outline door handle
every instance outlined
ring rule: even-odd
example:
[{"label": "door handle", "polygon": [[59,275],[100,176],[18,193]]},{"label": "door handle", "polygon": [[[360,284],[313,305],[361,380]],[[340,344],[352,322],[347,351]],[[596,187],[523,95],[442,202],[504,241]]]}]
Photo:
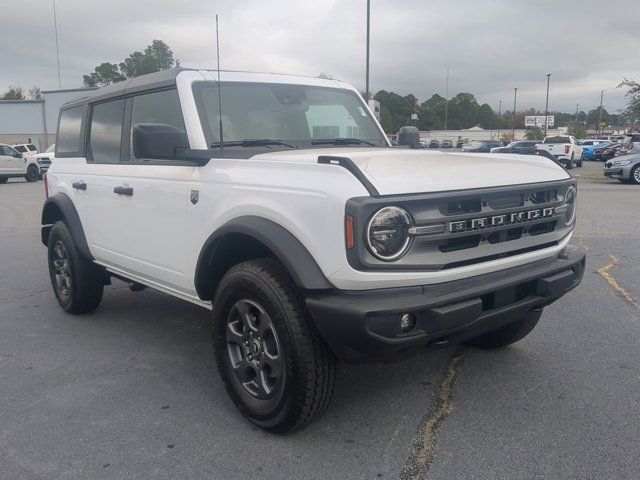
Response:
[{"label": "door handle", "polygon": [[119,195],[133,196],[133,189],[132,187],[118,186],[114,188],[113,192]]},{"label": "door handle", "polygon": [[86,183],[84,182],[80,181],[78,182],[74,182],[73,181],[72,186],[74,189],[86,191],[87,187]]}]

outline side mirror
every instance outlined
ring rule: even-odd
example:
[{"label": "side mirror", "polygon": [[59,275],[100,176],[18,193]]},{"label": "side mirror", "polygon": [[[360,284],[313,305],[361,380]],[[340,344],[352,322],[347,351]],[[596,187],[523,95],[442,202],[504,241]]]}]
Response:
[{"label": "side mirror", "polygon": [[397,137],[399,145],[404,146],[408,146],[411,148],[420,148],[420,134],[418,128],[413,126],[402,126],[399,131]]},{"label": "side mirror", "polygon": [[136,158],[171,160],[176,159],[176,149],[181,148],[188,148],[188,144],[186,132],[176,127],[165,124],[141,123],[134,126],[132,135],[133,153]]}]

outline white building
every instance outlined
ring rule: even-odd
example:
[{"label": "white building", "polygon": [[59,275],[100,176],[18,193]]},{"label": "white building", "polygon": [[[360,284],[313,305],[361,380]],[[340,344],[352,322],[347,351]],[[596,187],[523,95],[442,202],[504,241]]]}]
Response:
[{"label": "white building", "polygon": [[43,100],[24,100],[20,101],[8,100],[0,100],[0,143],[10,144],[32,142],[42,151],[55,142],[59,109],[61,105],[69,101],[85,96],[90,89],[84,88],[70,89],[43,91]]}]

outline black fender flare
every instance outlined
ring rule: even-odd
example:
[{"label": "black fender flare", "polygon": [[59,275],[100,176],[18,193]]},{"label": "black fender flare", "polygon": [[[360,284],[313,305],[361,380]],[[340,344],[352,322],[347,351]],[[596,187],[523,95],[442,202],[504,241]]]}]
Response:
[{"label": "black fender flare", "polygon": [[77,247],[83,256],[90,260],[94,260],[89,249],[81,222],[77,211],[70,197],[63,193],[57,193],[46,200],[43,206],[41,221],[41,231],[42,243],[48,247],[49,234],[52,227],[56,221],[63,220],[68,228]]},{"label": "black fender flare", "polygon": [[226,234],[241,234],[249,237],[261,243],[275,255],[285,267],[296,284],[303,289],[312,290],[333,289],[334,287],[326,277],[313,257],[302,243],[288,230],[275,222],[259,216],[242,216],[229,221],[210,235],[201,248],[196,267],[194,283],[199,297],[203,299],[209,299],[211,292],[207,287],[206,273],[210,266],[214,264],[216,253],[216,245]]}]

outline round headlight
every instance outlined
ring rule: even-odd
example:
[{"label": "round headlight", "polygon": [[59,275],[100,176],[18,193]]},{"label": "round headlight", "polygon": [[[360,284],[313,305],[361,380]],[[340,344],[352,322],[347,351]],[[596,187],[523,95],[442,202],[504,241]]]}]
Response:
[{"label": "round headlight", "polygon": [[375,213],[369,222],[367,227],[366,236],[367,245],[372,255],[381,260],[386,261],[390,261],[398,259],[408,250],[411,238],[407,232],[412,223],[411,218],[407,212],[401,208],[391,206],[382,208]]},{"label": "round headlight", "polygon": [[577,191],[574,186],[570,186],[567,191],[565,195],[565,204],[566,208],[564,216],[565,216],[565,222],[568,226],[574,221],[576,210],[576,201]]}]

